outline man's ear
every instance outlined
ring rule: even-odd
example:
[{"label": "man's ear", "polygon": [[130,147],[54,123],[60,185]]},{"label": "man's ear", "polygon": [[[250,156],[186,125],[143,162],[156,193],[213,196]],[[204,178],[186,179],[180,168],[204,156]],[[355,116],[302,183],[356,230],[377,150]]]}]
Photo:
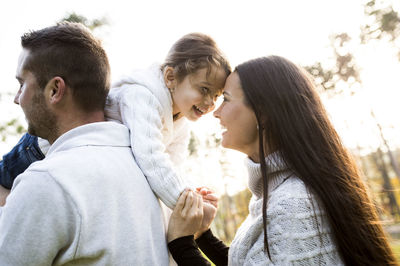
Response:
[{"label": "man's ear", "polygon": [[65,82],[63,78],[56,76],[58,77],[53,77],[47,84],[45,88],[46,97],[48,100],[50,104],[56,104],[60,102],[63,98],[66,92],[66,87]]},{"label": "man's ear", "polygon": [[166,66],[168,67],[165,67],[163,72],[164,80],[165,83],[167,88],[171,91],[173,91],[174,90],[177,83],[174,71],[174,68],[170,66]]}]

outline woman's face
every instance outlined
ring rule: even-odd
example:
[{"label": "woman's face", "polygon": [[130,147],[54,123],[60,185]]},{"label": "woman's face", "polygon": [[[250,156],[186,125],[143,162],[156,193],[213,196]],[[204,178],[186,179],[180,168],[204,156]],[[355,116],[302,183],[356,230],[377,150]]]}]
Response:
[{"label": "woman's face", "polygon": [[244,103],[245,101],[244,94],[241,85],[239,76],[235,71],[229,75],[226,81],[223,94],[224,100],[220,107],[214,112],[214,116],[219,119],[221,126],[225,129],[223,133],[222,146],[226,148],[234,149],[242,152],[246,154],[251,158],[258,158],[259,142],[256,116],[251,108]]}]

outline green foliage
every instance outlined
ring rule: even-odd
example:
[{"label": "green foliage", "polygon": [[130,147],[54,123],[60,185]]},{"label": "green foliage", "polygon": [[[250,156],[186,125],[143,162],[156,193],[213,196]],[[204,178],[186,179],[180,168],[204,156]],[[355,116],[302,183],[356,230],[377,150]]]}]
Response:
[{"label": "green foliage", "polygon": [[398,262],[400,263],[400,242],[399,240],[395,240],[391,242],[391,246],[393,250],[393,252],[395,256],[396,257]]},{"label": "green foliage", "polygon": [[314,78],[315,83],[324,90],[334,90],[335,88],[335,82],[333,81],[334,77],[334,71],[332,70],[328,70],[324,68],[323,67],[320,62],[317,62],[313,65],[304,67],[306,71],[310,73]]},{"label": "green foliage", "polygon": [[360,38],[363,43],[375,39],[382,39],[385,37],[389,37],[391,41],[395,41],[400,35],[400,18],[399,13],[395,11],[391,5],[386,2],[382,1],[377,1],[373,0],[368,2],[365,6],[364,11],[365,15],[371,19],[369,23],[367,23],[361,27],[361,33]]},{"label": "green foliage", "polygon": [[12,119],[4,125],[1,125],[0,128],[0,136],[3,142],[4,141],[5,141],[9,135],[20,135],[27,130],[25,130],[25,129],[20,123],[18,119]]},{"label": "green foliage", "polygon": [[343,81],[351,85],[355,83],[361,83],[359,76],[359,68],[356,63],[353,53],[349,46],[351,38],[347,33],[339,33],[331,36],[331,45],[335,62],[335,66],[327,69],[322,66],[321,62],[317,62],[310,66],[303,67],[314,77],[314,80],[318,87],[322,88],[323,91],[333,91],[336,93],[341,93],[341,91],[336,88],[336,84],[340,81]]},{"label": "green foliage", "polygon": [[213,231],[227,244],[231,243],[238,228],[248,215],[249,211],[248,206],[251,196],[251,192],[247,189],[232,196],[226,194],[222,196],[219,201],[218,211],[215,219],[213,223]]},{"label": "green foliage", "polygon": [[190,156],[197,155],[198,148],[199,142],[199,141],[192,131],[190,133],[190,137],[188,146],[189,154]]},{"label": "green foliage", "polygon": [[101,27],[105,25],[108,25],[108,22],[106,18],[104,16],[103,18],[90,20],[85,17],[85,16],[77,14],[74,12],[72,12],[58,22],[62,22],[64,21],[81,23],[90,29],[93,30],[97,28]]}]

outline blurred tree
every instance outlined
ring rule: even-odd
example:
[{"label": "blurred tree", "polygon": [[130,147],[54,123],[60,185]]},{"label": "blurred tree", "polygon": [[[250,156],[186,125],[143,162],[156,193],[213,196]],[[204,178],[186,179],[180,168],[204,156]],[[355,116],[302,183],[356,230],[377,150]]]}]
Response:
[{"label": "blurred tree", "polygon": [[317,62],[310,66],[306,66],[304,67],[314,78],[316,84],[325,91],[330,92],[334,95],[343,92],[336,87],[338,82],[343,81],[347,83],[350,87],[357,83],[361,82],[359,75],[359,69],[356,63],[353,53],[349,47],[349,42],[351,41],[351,37],[346,33],[341,33],[339,34],[335,34],[330,37],[333,53],[335,65],[328,69],[324,68],[321,63],[322,62]]},{"label": "blurred tree", "polygon": [[192,130],[190,133],[189,145],[188,143],[189,156],[197,155],[198,148],[199,142],[198,138],[197,138],[193,132]]},{"label": "blurred tree", "polygon": [[[343,86],[336,86],[340,83],[346,84],[345,88],[350,91],[352,96],[357,91],[354,89],[362,87],[362,82],[359,74],[360,68],[358,67],[354,56],[355,52],[351,47],[352,38],[346,33],[332,34],[331,43],[335,65],[329,68],[324,68],[319,61],[310,66],[305,66],[305,68],[314,78],[315,82],[320,89],[332,97],[343,92]],[[355,47],[358,47],[372,41],[382,41],[389,42],[397,52],[400,61],[400,47],[397,43],[400,35],[400,18],[398,14],[387,1],[381,1],[371,0],[365,4],[366,23],[361,26],[361,33]],[[392,214],[400,214],[400,210],[393,193],[393,190],[384,158],[387,155],[389,158],[391,168],[400,181],[400,171],[398,163],[384,134],[384,128],[376,117],[372,108],[370,114],[378,129],[382,144],[385,148],[387,154],[385,154],[379,148],[377,153],[374,153],[373,159],[382,179],[383,190],[387,195]]]},{"label": "blurred tree", "polygon": [[74,12],[73,12],[63,17],[59,22],[65,21],[81,23],[90,29],[93,30],[109,24],[107,19],[104,17],[97,19],[90,20],[88,19],[84,16],[77,14]]},{"label": "blurred tree", "polygon": [[0,125],[0,136],[2,141],[5,141],[9,135],[20,135],[27,130],[25,130],[25,129],[18,120],[19,119],[13,119],[4,124],[5,125]]},{"label": "blurred tree", "polygon": [[398,61],[400,58],[400,47],[399,42],[400,38],[400,17],[398,12],[394,10],[392,4],[391,6],[390,1],[381,1],[371,0],[366,3],[364,8],[364,12],[368,20],[361,28],[360,40],[363,45],[370,41],[377,40],[382,40],[387,41],[393,45],[393,48],[397,50]]},{"label": "blurred tree", "polygon": [[[378,148],[376,152],[372,154],[372,159],[380,173],[383,179],[383,185],[382,189],[385,194],[387,195],[388,199],[388,204],[392,217],[395,217],[400,215],[400,209],[398,204],[394,193],[394,189],[391,183],[388,170],[387,169],[383,154],[380,148]],[[385,200],[382,201],[385,202]]]}]

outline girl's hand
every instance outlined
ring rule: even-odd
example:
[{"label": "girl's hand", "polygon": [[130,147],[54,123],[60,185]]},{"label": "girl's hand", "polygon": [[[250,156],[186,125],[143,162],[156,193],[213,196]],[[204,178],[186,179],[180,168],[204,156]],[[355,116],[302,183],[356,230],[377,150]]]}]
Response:
[{"label": "girl's hand", "polygon": [[194,235],[200,228],[203,218],[203,201],[201,195],[190,190],[185,190],[182,194],[178,200],[177,204],[172,213],[169,223],[167,237],[168,243],[180,237],[191,235]]},{"label": "girl's hand", "polygon": [[203,198],[203,202],[207,202],[211,204],[216,208],[218,207],[218,198],[214,192],[208,188],[206,187],[198,187],[200,188],[196,188],[197,193],[201,194]]}]

